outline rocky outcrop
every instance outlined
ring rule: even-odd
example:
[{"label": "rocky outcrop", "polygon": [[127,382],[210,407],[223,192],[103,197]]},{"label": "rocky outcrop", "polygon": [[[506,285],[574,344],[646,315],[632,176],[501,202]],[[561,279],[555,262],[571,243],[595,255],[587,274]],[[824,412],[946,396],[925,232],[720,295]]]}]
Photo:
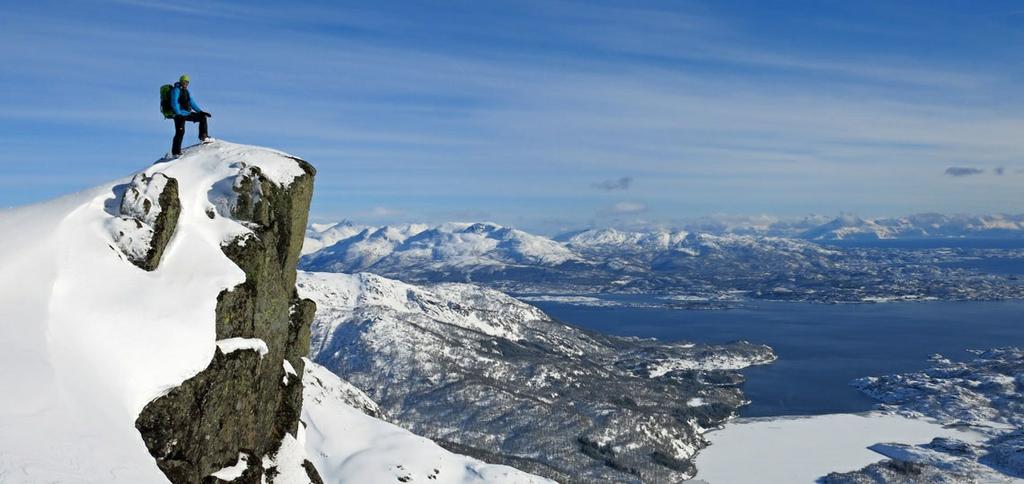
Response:
[{"label": "rocky outcrop", "polygon": [[857,379],[852,384],[864,393],[881,402],[880,408],[914,417],[928,417],[950,427],[960,428],[981,436],[963,440],[937,438],[928,444],[912,445],[897,443],[876,444],[870,449],[889,458],[856,471],[829,474],[821,482],[843,484],[849,483],[900,482],[972,483],[1015,482],[1024,476],[1024,360],[1024,348],[1008,347],[982,351],[972,350],[976,357],[967,361],[955,361],[936,354],[931,359],[931,366],[921,371]]},{"label": "rocky outcrop", "polygon": [[[304,172],[289,184],[279,185],[263,174],[258,166],[243,166],[236,177],[226,180],[228,198],[211,201],[218,209],[206,211],[209,217],[228,216],[240,222],[252,231],[225,244],[222,251],[245,272],[246,281],[219,294],[216,310],[216,336],[219,346],[207,368],[168,393],[146,405],[135,424],[162,471],[173,483],[220,482],[226,467],[241,469],[232,482],[272,482],[276,473],[274,456],[286,434],[297,434],[302,404],[302,358],[308,350],[309,330],[316,304],[298,296],[295,289],[296,271],[312,193],[315,169],[304,161],[295,159]],[[312,464],[305,466],[310,482],[321,482]]]},{"label": "rocky outcrop", "polygon": [[135,176],[129,184],[117,187],[124,190],[116,200],[115,218],[109,221],[110,227],[115,243],[130,262],[147,271],[156,270],[166,247],[174,234],[181,208],[178,192],[177,180],[158,172],[150,176],[141,173]]},{"label": "rocky outcrop", "polygon": [[968,474],[949,472],[933,465],[924,464],[899,460],[886,460],[881,462],[871,464],[857,471],[842,473],[832,473],[818,480],[823,484],[916,484],[920,483],[943,484],[971,484],[981,482]]}]

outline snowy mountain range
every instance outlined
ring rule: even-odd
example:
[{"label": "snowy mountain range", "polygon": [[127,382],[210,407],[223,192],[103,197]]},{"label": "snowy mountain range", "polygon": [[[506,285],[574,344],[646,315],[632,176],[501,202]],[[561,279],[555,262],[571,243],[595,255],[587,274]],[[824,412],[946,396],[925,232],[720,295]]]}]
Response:
[{"label": "snowy mountain range", "polygon": [[541,483],[549,480],[449,452],[428,440],[374,417],[380,411],[362,392],[305,358],[314,304],[296,293],[295,267],[303,241],[315,170],[306,162],[278,151],[217,141],[189,148],[179,159],[159,161],[135,175],[39,205],[0,211],[0,374],[5,388],[0,394],[0,481],[14,483],[173,483],[259,482],[280,484],[338,482]]},{"label": "snowy mountain range", "polygon": [[458,452],[509,465],[567,483],[677,482],[693,476],[692,457],[706,443],[701,434],[732,416],[744,400],[737,385],[743,381],[736,369],[775,360],[771,348],[742,342],[720,346],[700,345],[598,335],[558,323],[536,308],[496,291],[466,284],[442,284],[420,287],[370,274],[300,273],[299,292],[317,302],[318,310],[311,334],[311,359],[352,382],[376,401],[387,418]]},{"label": "snowy mountain range", "polygon": [[753,235],[821,240],[929,239],[944,238],[1024,238],[1024,214],[989,214],[985,215],[921,213],[901,217],[862,218],[852,214],[842,214],[837,217],[815,215],[794,219],[780,219],[766,216],[754,217],[706,217],[697,221],[683,224],[686,231],[715,234]]},{"label": "snowy mountain range", "polygon": [[[558,242],[539,236],[489,223],[450,223],[434,227],[422,225],[408,225],[367,228],[352,236],[304,256],[303,269],[312,271],[345,272],[371,271],[383,274],[416,274],[419,281],[446,280],[470,281],[477,280],[494,280],[513,275],[533,280],[555,278],[563,269],[584,264],[582,258]],[[307,235],[307,240],[316,240]]]},{"label": "snowy mountain range", "polygon": [[[741,298],[839,302],[930,299],[1000,299],[1024,297],[1021,286],[1006,275],[954,269],[956,262],[997,255],[980,251],[896,250],[833,246],[799,238],[756,235],[718,234],[662,230],[635,232],[606,229],[585,230],[550,239],[490,223],[455,223],[436,226],[408,225],[368,228],[314,251],[333,236],[333,225],[307,230],[307,254],[300,260],[300,268],[309,271],[352,273],[366,271],[412,283],[473,282],[520,295],[543,294],[646,293],[676,295],[716,304]],[[892,236],[897,226],[845,217],[803,233],[809,238],[826,239]],[[342,224],[342,234],[357,230],[352,224]],[[1010,226],[989,220],[987,226]],[[918,216],[915,223],[923,223],[928,217]],[[900,224],[902,235],[912,231]]]},{"label": "snowy mountain range", "polygon": [[639,271],[657,270],[679,264],[678,258],[702,257],[723,261],[731,251],[749,252],[761,257],[774,256],[800,258],[832,255],[836,252],[811,243],[781,238],[728,235],[693,234],[681,231],[625,232],[612,229],[587,230],[560,239],[551,239],[491,223],[449,223],[433,227],[422,225],[407,225],[367,228],[347,238],[337,240],[331,245],[324,245],[323,240],[331,240],[336,226],[329,226],[321,231],[311,227],[307,232],[306,244],[309,248],[301,263],[304,269],[312,271],[353,273],[365,270],[387,275],[405,274],[424,281],[439,280],[491,280],[502,277],[540,279],[567,272],[600,270],[608,267]]},{"label": "snowy mountain range", "polygon": [[984,238],[1024,237],[1024,215],[962,215],[916,214],[905,217],[893,218],[863,219],[854,215],[842,215],[829,222],[800,233],[798,237],[809,240],[851,240],[957,238],[977,237]]}]

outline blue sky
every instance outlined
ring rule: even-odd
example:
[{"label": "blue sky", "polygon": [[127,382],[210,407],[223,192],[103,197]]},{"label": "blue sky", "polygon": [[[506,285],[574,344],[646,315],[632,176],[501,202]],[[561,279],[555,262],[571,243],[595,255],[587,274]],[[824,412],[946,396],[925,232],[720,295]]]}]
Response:
[{"label": "blue sky", "polygon": [[706,214],[794,216],[845,211],[873,217],[917,212],[1024,213],[1024,7],[1015,2],[765,2],[561,2],[214,2],[128,0],[113,2],[0,2],[0,207],[32,203],[114,179],[149,164],[169,150],[172,127],[158,112],[158,86],[189,72],[195,99],[212,114],[210,134],[226,140],[281,148],[310,160],[319,170],[312,217],[319,221],[347,218],[369,223],[487,220],[545,233],[587,226],[673,225]]}]

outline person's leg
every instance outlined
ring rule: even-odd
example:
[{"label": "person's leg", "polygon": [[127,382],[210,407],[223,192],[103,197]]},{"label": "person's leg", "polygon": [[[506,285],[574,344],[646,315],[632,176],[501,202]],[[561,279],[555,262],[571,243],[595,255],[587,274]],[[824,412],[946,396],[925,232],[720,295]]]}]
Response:
[{"label": "person's leg", "polygon": [[182,116],[174,116],[175,133],[172,146],[172,155],[177,156],[181,154],[181,145],[185,131],[185,124],[186,118]]},{"label": "person's leg", "polygon": [[199,133],[198,137],[201,141],[206,139],[208,137],[208,133],[207,116],[200,114],[198,124],[199,122]]},{"label": "person's leg", "polygon": [[207,121],[206,116],[199,113],[190,113],[185,119],[188,121],[197,122],[199,125],[199,132],[198,139],[201,141],[208,137],[207,125]]}]

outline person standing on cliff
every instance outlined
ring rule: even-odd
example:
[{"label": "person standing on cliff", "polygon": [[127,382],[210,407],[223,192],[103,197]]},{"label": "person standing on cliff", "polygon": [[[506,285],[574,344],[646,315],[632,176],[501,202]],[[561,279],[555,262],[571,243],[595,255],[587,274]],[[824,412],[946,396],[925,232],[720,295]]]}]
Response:
[{"label": "person standing on cliff", "polygon": [[174,114],[173,118],[175,127],[175,132],[173,140],[171,153],[174,158],[181,154],[181,144],[184,137],[186,121],[199,123],[199,140],[205,143],[213,140],[208,134],[207,118],[212,117],[210,113],[203,111],[191,96],[188,89],[190,78],[185,74],[180,77],[178,82],[174,84],[170,92],[170,106]]}]

